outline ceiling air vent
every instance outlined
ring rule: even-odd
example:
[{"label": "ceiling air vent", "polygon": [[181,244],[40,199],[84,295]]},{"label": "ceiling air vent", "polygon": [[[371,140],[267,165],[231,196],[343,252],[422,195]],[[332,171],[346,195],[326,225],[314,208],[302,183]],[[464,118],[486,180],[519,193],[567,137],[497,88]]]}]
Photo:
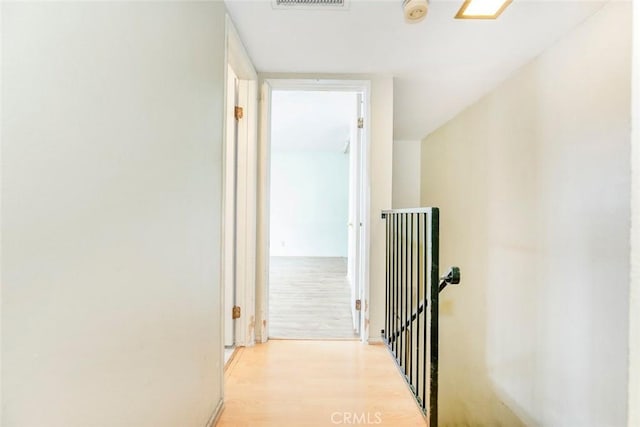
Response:
[{"label": "ceiling air vent", "polygon": [[349,0],[272,0],[272,5],[274,9],[322,9],[343,10],[347,9],[347,4]]}]

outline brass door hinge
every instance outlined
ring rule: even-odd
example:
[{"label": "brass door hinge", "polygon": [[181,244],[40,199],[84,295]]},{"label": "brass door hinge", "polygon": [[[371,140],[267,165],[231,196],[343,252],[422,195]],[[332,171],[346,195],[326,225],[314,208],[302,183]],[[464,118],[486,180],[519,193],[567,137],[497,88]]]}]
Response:
[{"label": "brass door hinge", "polygon": [[243,108],[238,106],[237,105],[234,109],[234,116],[236,120],[239,120],[243,118]]},{"label": "brass door hinge", "polygon": [[360,130],[361,129],[364,127],[364,118],[360,117],[362,118],[358,118],[358,121],[357,126]]},{"label": "brass door hinge", "polygon": [[238,306],[234,306],[232,310],[232,319],[237,319],[241,317],[241,308]]},{"label": "brass door hinge", "polygon": [[360,311],[361,309],[361,300],[359,299],[358,298],[355,302],[355,307],[357,311]]}]

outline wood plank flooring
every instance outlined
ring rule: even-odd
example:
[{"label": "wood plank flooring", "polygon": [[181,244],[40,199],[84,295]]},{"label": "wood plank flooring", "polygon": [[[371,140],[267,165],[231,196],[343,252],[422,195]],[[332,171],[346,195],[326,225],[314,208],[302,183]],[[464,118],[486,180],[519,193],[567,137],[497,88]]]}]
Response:
[{"label": "wood plank flooring", "polygon": [[354,333],[350,302],[351,298],[350,287],[347,277],[347,258],[283,257],[271,257],[270,262],[269,305],[269,338],[306,339],[353,339],[357,337]]},{"label": "wood plank flooring", "polygon": [[373,425],[398,427],[423,426],[427,424],[387,350],[383,345],[369,345],[356,341],[317,341],[271,340],[267,343],[245,348],[240,348],[225,371],[225,403],[217,427],[316,427],[342,425]]}]

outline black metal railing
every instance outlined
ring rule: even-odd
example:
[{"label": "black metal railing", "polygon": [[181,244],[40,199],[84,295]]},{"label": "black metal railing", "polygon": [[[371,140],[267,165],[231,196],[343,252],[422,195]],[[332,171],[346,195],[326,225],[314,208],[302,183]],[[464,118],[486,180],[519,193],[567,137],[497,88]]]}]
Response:
[{"label": "black metal railing", "polygon": [[457,284],[460,280],[460,270],[455,266],[443,277],[439,278],[439,208],[418,208],[382,211],[382,218],[386,220],[386,281],[385,328],[381,332],[384,341],[390,351],[422,410],[428,418],[430,426],[437,427],[438,371],[438,315],[439,293],[448,284]]}]

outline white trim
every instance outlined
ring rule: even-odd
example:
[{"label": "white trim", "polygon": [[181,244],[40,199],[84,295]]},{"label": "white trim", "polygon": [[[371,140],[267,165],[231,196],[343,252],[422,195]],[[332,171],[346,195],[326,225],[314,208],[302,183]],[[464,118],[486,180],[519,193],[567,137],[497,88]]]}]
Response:
[{"label": "white trim", "polygon": [[240,78],[248,80],[257,80],[258,77],[251,60],[242,42],[230,16],[227,13],[226,18],[227,40],[228,57],[227,55],[227,63],[231,65]]},{"label": "white trim", "polygon": [[363,160],[364,170],[362,174],[363,179],[361,197],[360,205],[367,207],[361,211],[365,240],[361,246],[360,251],[362,259],[361,270],[362,270],[361,281],[366,285],[362,288],[362,299],[364,308],[361,312],[361,336],[363,341],[369,343],[377,339],[377,335],[372,336],[369,326],[370,312],[369,314],[370,302],[370,253],[372,237],[371,232],[371,160],[372,134],[371,83],[369,80],[363,94],[365,118],[364,128],[365,134],[362,138],[367,147],[363,152]]},{"label": "white trim", "polygon": [[371,129],[371,80],[331,79],[302,79],[268,78],[263,81],[262,94],[260,136],[260,174],[259,203],[258,210],[259,214],[258,271],[256,286],[256,305],[260,307],[257,319],[260,331],[260,342],[266,342],[268,338],[269,242],[269,211],[270,151],[271,93],[275,90],[288,90],[360,92],[363,94],[365,123],[363,139],[363,168],[361,175],[363,184],[360,194],[360,205],[369,207],[360,213],[363,225],[364,241],[360,254],[361,275],[360,286],[361,299],[363,304],[360,314],[360,341],[365,342],[371,342],[368,325],[370,285],[369,274],[371,233],[370,220],[370,171]]},{"label": "white trim", "polygon": [[[219,300],[220,323],[219,328],[220,333],[219,364],[220,368],[218,372],[217,371],[220,390],[220,402],[224,401],[224,360],[225,338],[225,321],[224,317],[225,309],[225,298],[226,294],[225,289],[226,271],[225,267],[226,261],[225,252],[226,254],[225,233],[227,225],[225,219],[226,206],[225,202],[226,196],[225,190],[227,185],[226,178],[226,168],[225,170],[227,152],[226,148],[227,144],[228,122],[223,110],[223,137],[224,139],[221,150],[222,167],[221,176],[221,189],[222,198],[220,208],[221,212],[220,231],[220,249]],[[229,34],[228,18],[225,18],[225,41],[224,78],[225,86],[223,104],[223,108],[227,108],[229,95],[228,90],[229,48],[228,44]],[[217,417],[218,409],[216,408],[208,421],[207,427],[213,424]]]},{"label": "white trim", "polygon": [[223,225],[221,238],[223,242],[222,261],[222,267],[224,295],[224,305],[223,316],[224,333],[223,338],[224,346],[233,346],[235,342],[235,335],[234,330],[235,322],[231,321],[232,315],[232,308],[235,302],[230,296],[235,294],[234,284],[235,280],[235,257],[227,255],[235,252],[235,207],[235,167],[229,168],[235,161],[235,121],[233,115],[228,113],[235,105],[235,89],[237,77],[231,66],[227,65],[225,112],[225,139],[223,149],[223,200],[222,205],[223,217]]},{"label": "white trim", "polygon": [[255,116],[255,112],[250,111],[249,102],[250,97],[248,80],[239,79],[239,104],[245,106],[245,116],[239,122],[238,130],[237,183],[237,201],[236,222],[237,226],[236,235],[237,240],[236,289],[236,303],[242,308],[242,316],[237,320],[235,332],[235,346],[252,346],[255,342],[255,337],[253,329],[253,321],[255,314],[255,263],[256,241],[255,229],[256,217],[255,206],[256,208],[255,156],[256,144],[251,142],[249,138],[250,130],[250,119]]},{"label": "white trim", "polygon": [[[257,186],[256,180],[257,154],[257,74],[229,15],[226,15],[226,57],[227,65],[233,69],[239,79],[239,103],[244,107],[244,117],[238,122],[238,142],[237,177],[236,190],[237,194],[236,227],[236,304],[241,307],[242,313],[240,318],[236,320],[235,346],[252,346],[255,342],[254,326],[255,312],[255,271],[256,237],[255,228],[257,213],[256,208]],[[221,300],[224,308],[224,286],[222,286]],[[225,92],[225,106],[229,95]],[[226,114],[234,114],[230,110]],[[220,354],[224,353],[223,347]]]},{"label": "white trim", "polygon": [[224,404],[223,399],[220,399],[213,412],[210,416],[209,419],[206,424],[206,427],[211,427],[215,426],[218,421],[219,420],[221,415],[224,408]]},{"label": "white trim", "polygon": [[260,143],[258,147],[258,195],[257,248],[256,261],[257,265],[256,276],[256,342],[265,343],[268,339],[269,331],[268,316],[269,318],[268,305],[269,254],[270,239],[269,232],[269,221],[270,201],[269,197],[270,179],[270,158],[269,135],[269,126],[271,119],[271,111],[269,107],[271,102],[271,91],[267,82],[260,87]]},{"label": "white trim", "polygon": [[352,302],[361,296],[359,287],[362,277],[358,261],[361,251],[361,240],[364,230],[360,225],[360,214],[362,208],[359,196],[363,184],[361,180],[361,167],[363,163],[362,152],[362,141],[364,137],[364,130],[358,127],[359,118],[364,116],[363,106],[364,104],[362,92],[358,92],[353,101],[350,131],[350,139],[348,143],[349,170],[348,221],[348,233],[347,277],[349,282],[351,295],[351,309],[352,319],[356,333],[360,336],[362,328],[360,312]]},{"label": "white trim", "polygon": [[370,93],[371,84],[370,80],[356,80],[334,79],[297,79],[275,78],[268,78],[264,80],[269,86],[271,91],[276,90],[305,91],[324,91],[363,92]]}]

